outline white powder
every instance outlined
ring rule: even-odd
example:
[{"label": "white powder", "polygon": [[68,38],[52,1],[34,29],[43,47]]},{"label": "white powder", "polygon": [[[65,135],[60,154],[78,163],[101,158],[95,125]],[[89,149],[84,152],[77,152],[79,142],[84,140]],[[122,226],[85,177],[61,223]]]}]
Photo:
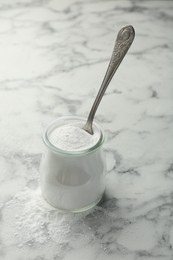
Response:
[{"label": "white powder", "polygon": [[49,139],[52,144],[57,147],[63,150],[70,151],[78,151],[87,149],[92,147],[98,142],[100,135],[100,134],[96,128],[93,135],[92,135],[87,132],[77,125],[67,124],[54,129],[51,133]]},{"label": "white powder", "polygon": [[[114,200],[110,200],[101,206],[98,206],[91,210],[84,213],[76,214],[71,213],[69,214],[65,214],[47,204],[42,197],[39,189],[34,190],[26,188],[24,190],[19,192],[7,202],[3,204],[1,211],[2,216],[1,237],[3,237],[4,247],[6,246],[15,248],[15,250],[10,250],[8,259],[43,259],[66,259],[69,254],[70,257],[71,248],[74,248],[74,251],[92,244],[98,244],[101,250],[105,250],[106,247],[105,242],[98,234],[103,233],[108,241],[109,239],[106,233],[107,230],[111,230],[112,224],[118,231],[120,227],[127,225],[123,219],[117,218],[116,209],[116,205]],[[3,259],[7,259],[8,252],[5,255]],[[107,243],[110,250],[113,247]],[[27,257],[23,254],[27,252]],[[111,211],[115,208],[115,212]],[[12,251],[13,257],[10,253]],[[72,257],[67,259],[74,259]],[[85,259],[90,259],[89,257]]]},{"label": "white powder", "polygon": [[[18,247],[22,247],[27,246],[32,247],[41,246],[46,247],[50,241],[56,243],[56,249],[60,255],[64,255],[64,247],[67,243],[76,242],[77,246],[87,243],[92,240],[93,236],[90,229],[86,225],[86,220],[88,215],[101,210],[101,208],[97,207],[94,212],[93,210],[85,213],[79,214],[65,214],[62,212],[58,211],[45,202],[42,197],[39,189],[34,191],[30,189],[26,188],[24,190],[16,194],[9,202],[5,203],[3,211],[3,228],[1,231],[3,237],[5,241],[12,241],[14,244],[14,235]],[[48,259],[54,259],[50,257],[50,252],[48,249]],[[96,215],[95,219],[96,223],[98,218]]]},{"label": "white powder", "polygon": [[103,155],[101,149],[94,150],[90,153],[83,154],[79,152],[92,147],[97,144],[101,136],[99,126],[94,125],[94,134],[92,135],[83,130],[82,127],[84,123],[75,119],[73,122],[67,120],[62,126],[58,121],[51,130],[51,125],[47,132],[49,140],[54,146],[62,150],[71,152],[78,151],[77,156],[72,153],[71,155],[53,151],[51,149],[47,149],[46,153],[43,155],[40,167],[41,179],[41,186],[43,195],[50,204],[55,207],[66,210],[73,211],[83,210],[93,206],[98,203],[102,196],[105,188],[105,168]]}]

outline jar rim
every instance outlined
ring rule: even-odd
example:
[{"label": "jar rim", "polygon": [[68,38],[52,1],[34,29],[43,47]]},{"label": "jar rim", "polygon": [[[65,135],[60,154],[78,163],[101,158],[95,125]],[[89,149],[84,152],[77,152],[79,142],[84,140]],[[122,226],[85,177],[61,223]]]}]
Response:
[{"label": "jar rim", "polygon": [[51,150],[56,153],[69,156],[81,156],[89,154],[94,152],[101,147],[105,139],[104,131],[103,130],[96,120],[94,120],[93,125],[95,125],[98,130],[99,130],[100,136],[97,142],[92,146],[86,149],[81,150],[77,151],[69,151],[61,149],[52,144],[49,139],[48,135],[48,131],[61,120],[78,120],[86,122],[87,119],[85,117],[75,116],[62,116],[52,121],[46,128],[42,136],[42,139],[45,145]]}]

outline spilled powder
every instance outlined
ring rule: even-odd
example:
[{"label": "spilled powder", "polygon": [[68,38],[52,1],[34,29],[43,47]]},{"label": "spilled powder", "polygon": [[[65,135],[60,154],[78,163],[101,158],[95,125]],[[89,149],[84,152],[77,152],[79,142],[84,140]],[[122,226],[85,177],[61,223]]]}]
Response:
[{"label": "spilled powder", "polygon": [[62,249],[65,244],[69,242],[75,244],[77,239],[77,244],[83,245],[89,243],[93,238],[92,232],[91,228],[86,226],[85,218],[94,212],[96,209],[91,210],[87,212],[78,214],[61,212],[47,204],[42,197],[40,189],[34,191],[27,188],[19,193],[11,200],[5,204],[4,213],[3,217],[7,220],[8,218],[8,229],[11,225],[11,232],[15,237],[18,247],[40,245],[47,243],[49,240],[53,241],[59,245],[59,249]]},{"label": "spilled powder", "polygon": [[[130,223],[124,219],[123,219],[116,214],[115,210],[117,210],[116,202],[112,200],[106,202],[101,206],[96,206],[95,208],[85,212],[77,214],[71,213],[64,213],[52,207],[46,203],[42,197],[39,189],[34,191],[28,188],[17,194],[9,201],[3,205],[3,227],[1,231],[4,240],[20,248],[29,247],[34,248],[50,248],[51,245],[56,247],[56,253],[62,259],[68,251],[77,249],[91,245],[95,245],[106,252],[111,252],[112,246],[109,242],[110,237],[109,233],[113,226],[115,230],[121,230]],[[113,240],[113,247],[116,249],[116,242]],[[48,253],[50,258],[51,251]]]}]

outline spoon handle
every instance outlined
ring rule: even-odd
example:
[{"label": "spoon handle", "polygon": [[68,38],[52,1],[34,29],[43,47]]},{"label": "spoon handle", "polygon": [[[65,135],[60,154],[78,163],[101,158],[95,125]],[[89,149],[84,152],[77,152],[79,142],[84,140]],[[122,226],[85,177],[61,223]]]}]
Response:
[{"label": "spoon handle", "polygon": [[110,62],[108,67],[104,78],[98,93],[91,109],[87,120],[86,124],[83,129],[90,133],[91,134],[93,134],[92,125],[93,120],[97,109],[104,94],[112,78],[120,64],[127,52],[133,41],[135,36],[135,32],[133,27],[131,25],[127,25],[120,30],[117,36],[117,37],[113,51]]}]

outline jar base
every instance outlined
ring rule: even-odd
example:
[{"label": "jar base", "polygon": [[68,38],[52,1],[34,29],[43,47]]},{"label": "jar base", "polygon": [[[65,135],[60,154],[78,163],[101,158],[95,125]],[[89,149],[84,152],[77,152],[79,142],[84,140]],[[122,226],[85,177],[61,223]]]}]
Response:
[{"label": "jar base", "polygon": [[55,206],[50,202],[49,201],[44,195],[45,200],[49,203],[47,204],[49,204],[53,207],[65,212],[79,213],[84,212],[91,209],[101,202],[101,201],[103,197],[103,193],[95,202],[87,206],[80,208],[66,209]]}]

